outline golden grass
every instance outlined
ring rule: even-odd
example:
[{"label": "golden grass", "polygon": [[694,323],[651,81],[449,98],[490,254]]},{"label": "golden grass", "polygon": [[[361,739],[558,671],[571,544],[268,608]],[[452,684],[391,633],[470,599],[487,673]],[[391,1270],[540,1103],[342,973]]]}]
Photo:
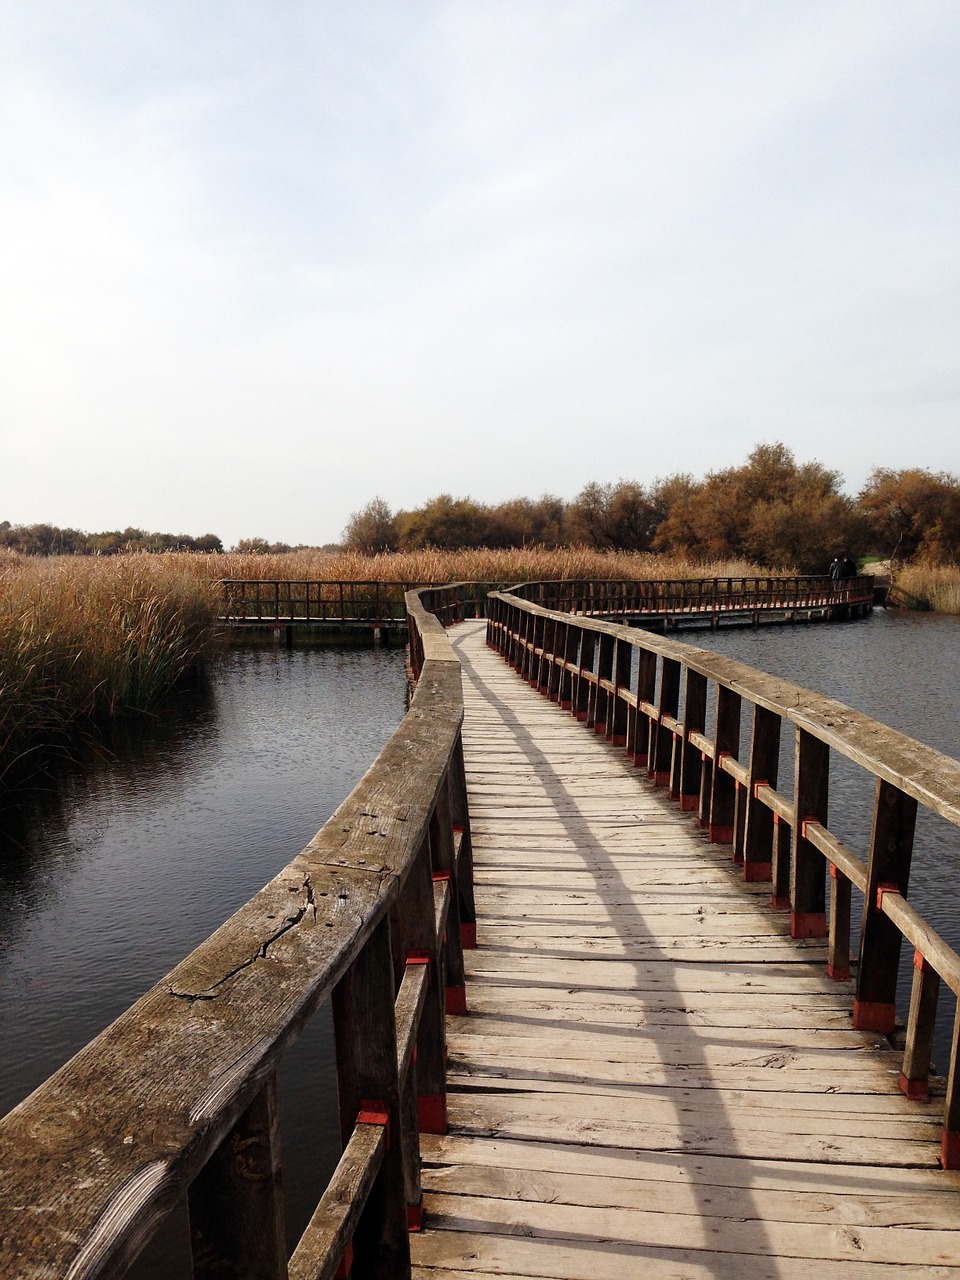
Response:
[{"label": "golden grass", "polygon": [[431,583],[470,581],[496,586],[525,580],[590,579],[636,580],[750,576],[764,571],[743,561],[696,562],[660,555],[595,551],[585,547],[551,550],[537,547],[518,550],[421,551],[367,557],[353,553],[294,552],[276,555],[171,553],[102,557],[27,557],[0,551],[0,779],[41,745],[65,741],[85,725],[128,711],[155,707],[213,641],[219,598],[218,581],[223,578]]},{"label": "golden grass", "polygon": [[553,549],[534,547],[509,550],[466,550],[455,552],[433,550],[365,556],[355,553],[294,552],[271,555],[248,555],[242,554],[161,556],[157,559],[185,563],[189,571],[203,577],[278,580],[384,581],[428,583],[459,581],[506,583],[537,579],[616,579],[633,580],[753,575],[764,571],[744,561],[718,561],[707,564],[671,556],[594,550],[584,547]]},{"label": "golden grass", "polygon": [[0,782],[13,767],[24,764],[40,747],[60,744],[88,724],[132,710],[145,711],[157,705],[210,644],[216,628],[217,592],[213,585],[185,571],[183,566],[146,555],[97,560],[77,557],[42,559],[6,555],[0,558]]},{"label": "golden grass", "polygon": [[951,614],[960,614],[960,565],[930,565],[918,563],[895,567],[891,576],[894,587],[898,588],[908,597],[920,602],[917,607],[928,608],[937,612]]}]

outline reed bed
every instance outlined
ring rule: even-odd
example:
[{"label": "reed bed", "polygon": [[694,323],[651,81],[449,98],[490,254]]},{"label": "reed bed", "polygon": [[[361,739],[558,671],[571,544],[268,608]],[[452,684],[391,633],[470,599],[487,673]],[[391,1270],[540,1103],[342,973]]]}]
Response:
[{"label": "reed bed", "polygon": [[891,579],[894,587],[899,589],[907,600],[917,602],[913,607],[932,610],[941,613],[960,615],[960,566],[955,564],[933,565],[919,563],[898,566],[891,571]]},{"label": "reed bed", "polygon": [[209,647],[215,635],[218,592],[212,583],[187,572],[181,560],[143,555],[96,560],[74,557],[43,559],[10,555],[0,558],[0,785],[9,784],[46,748],[63,748],[94,725],[124,713],[154,709]]},{"label": "reed bed", "polygon": [[366,556],[356,553],[329,553],[301,551],[278,554],[240,554],[165,556],[159,558],[188,564],[190,571],[204,577],[270,580],[347,581],[379,581],[419,583],[441,583],[460,581],[488,583],[510,583],[529,580],[590,579],[642,580],[672,578],[747,576],[766,572],[755,565],[741,560],[704,563],[673,556],[593,550],[586,547],[559,548],[528,547],[523,549],[443,551],[433,549]]}]

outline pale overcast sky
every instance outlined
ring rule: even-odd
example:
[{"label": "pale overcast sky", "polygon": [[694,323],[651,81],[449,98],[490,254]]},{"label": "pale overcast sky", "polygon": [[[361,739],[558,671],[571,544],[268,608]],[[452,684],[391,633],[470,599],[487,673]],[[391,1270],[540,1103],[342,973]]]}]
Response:
[{"label": "pale overcast sky", "polygon": [[960,2],[948,0],[2,0],[0,17],[0,518],[100,529],[126,526],[318,544],[338,539],[349,514],[379,494],[395,508],[416,506],[443,490],[489,502],[550,491],[570,499],[588,480],[640,479],[740,464],[756,443],[777,440],[842,472],[852,493],[875,465],[960,470]]}]

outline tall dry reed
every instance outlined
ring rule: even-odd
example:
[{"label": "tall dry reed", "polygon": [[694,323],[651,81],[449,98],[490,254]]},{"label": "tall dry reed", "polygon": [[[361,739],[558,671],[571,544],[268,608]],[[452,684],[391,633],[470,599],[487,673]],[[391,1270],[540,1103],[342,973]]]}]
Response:
[{"label": "tall dry reed", "polygon": [[642,553],[599,551],[584,547],[553,549],[530,547],[524,549],[443,551],[434,549],[367,556],[356,553],[326,553],[305,551],[263,555],[243,554],[164,556],[159,559],[186,562],[189,571],[205,577],[249,579],[371,581],[434,583],[461,581],[506,583],[530,580],[584,579],[588,578],[633,580],[754,575],[765,571],[744,561],[696,562],[681,558]]},{"label": "tall dry reed", "polygon": [[941,613],[960,614],[960,565],[933,565],[917,563],[897,567],[891,571],[891,579],[895,588],[899,588],[908,602],[917,601],[914,607],[930,609]]},{"label": "tall dry reed", "polygon": [[84,727],[127,711],[144,711],[156,706],[211,643],[216,627],[217,592],[213,585],[171,562],[144,555],[101,560],[80,558],[28,559],[9,555],[0,560],[0,784],[11,769],[16,773],[42,748],[62,744]]}]

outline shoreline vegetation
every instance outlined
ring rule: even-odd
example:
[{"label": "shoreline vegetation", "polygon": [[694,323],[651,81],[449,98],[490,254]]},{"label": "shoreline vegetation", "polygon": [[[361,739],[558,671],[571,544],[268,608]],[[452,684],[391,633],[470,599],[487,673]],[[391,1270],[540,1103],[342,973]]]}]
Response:
[{"label": "shoreline vegetation", "polygon": [[[282,553],[141,552],[106,556],[32,556],[0,551],[0,789],[7,792],[41,769],[49,751],[69,756],[70,746],[115,718],[154,710],[216,648],[219,636],[216,622],[222,578],[364,581],[419,583],[462,581],[502,584],[535,579],[667,579],[783,575],[742,559],[704,560],[650,553],[573,547],[446,551],[433,549],[365,555],[359,552],[298,551]],[[960,614],[960,567],[910,565],[893,570],[893,583],[919,607]]]}]

